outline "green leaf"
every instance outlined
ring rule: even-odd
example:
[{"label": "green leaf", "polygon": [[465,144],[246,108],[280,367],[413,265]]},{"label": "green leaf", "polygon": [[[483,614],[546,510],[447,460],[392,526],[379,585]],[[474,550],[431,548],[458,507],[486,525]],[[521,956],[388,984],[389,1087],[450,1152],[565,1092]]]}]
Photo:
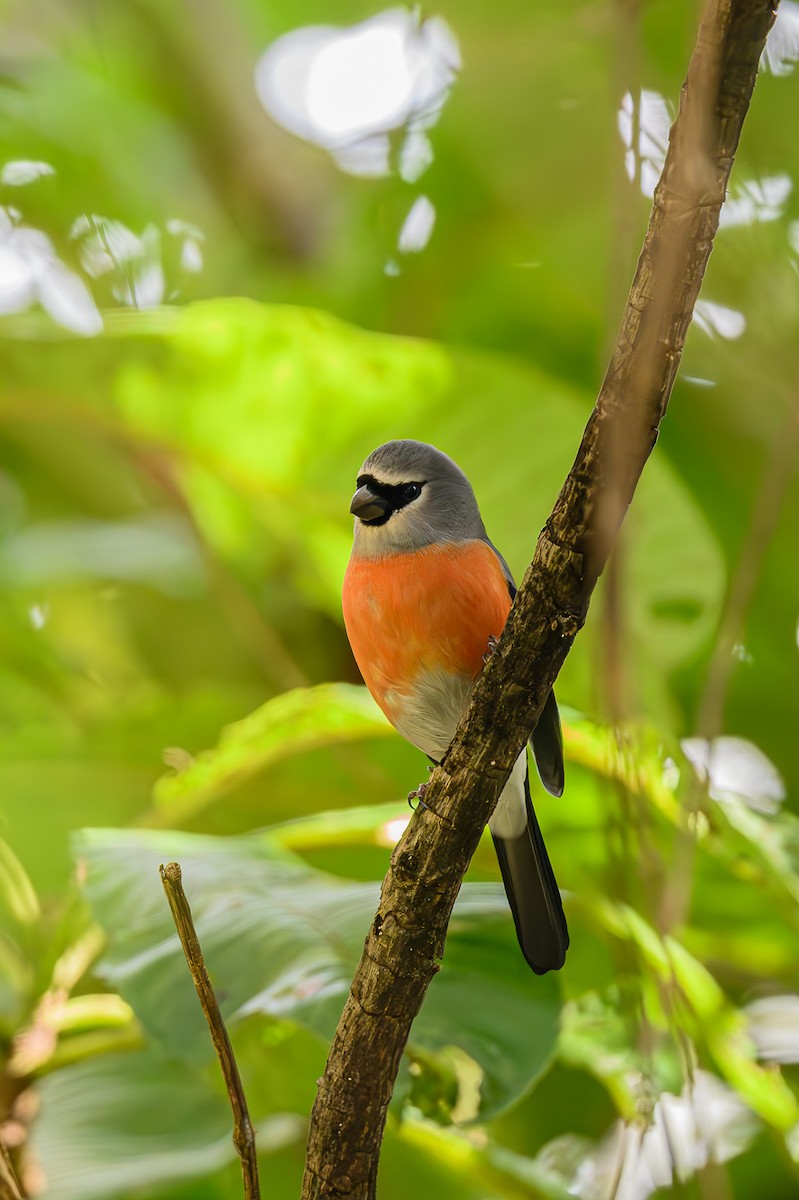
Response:
[{"label": "green leaf", "polygon": [[375,415],[390,404],[407,417],[443,391],[452,373],[447,353],[432,343],[369,332],[321,311],[283,305],[263,306],[247,299],[220,299],[143,314],[117,312],[109,323],[110,335],[144,340],[156,336],[167,350],[158,365],[131,356],[120,377],[115,401],[129,430],[185,451],[218,469],[247,489],[267,487],[279,491],[294,485],[315,444],[331,455],[349,444],[354,429],[375,423]]},{"label": "green leaf", "polygon": [[541,1198],[545,1200],[568,1200],[569,1194],[553,1174],[533,1160],[505,1151],[483,1137],[469,1137],[467,1133],[410,1117],[397,1128],[389,1123],[381,1153],[381,1196],[389,1200],[402,1200],[409,1195],[435,1196],[441,1200],[483,1200],[487,1197]]},{"label": "green leaf", "polygon": [[635,943],[652,980],[657,981],[657,988],[648,990],[650,1008],[662,1026],[670,1029],[676,1041],[687,1034],[706,1048],[720,1073],[736,1089],[743,1100],[767,1122],[782,1132],[788,1132],[799,1120],[799,1102],[778,1070],[773,1067],[763,1067],[757,1062],[755,1045],[748,1035],[746,1017],[733,1005],[708,969],[673,937],[663,937],[640,915],[626,905],[615,906],[599,904],[596,909],[601,923],[618,937],[626,937]]},{"label": "green leaf", "polygon": [[[536,537],[570,465],[594,396],[557,375],[508,356],[371,332],[314,309],[220,297],[181,308],[109,314],[106,333],[80,363],[84,395],[124,437],[146,448],[156,446],[178,464],[178,477],[199,528],[214,548],[240,559],[261,564],[264,552],[290,560],[294,581],[308,600],[338,618],[341,580],[351,538],[347,501],[357,468],[369,450],[399,433],[438,444],[460,462],[473,482],[491,536],[519,575],[532,557]],[[655,455],[646,469],[624,532],[625,593],[628,622],[645,687],[660,692],[661,674],[690,659],[714,629],[725,585],[724,560],[700,506],[663,455]],[[56,378],[74,375],[76,353],[70,346],[55,349],[56,365],[46,364]],[[56,408],[71,403],[50,385],[47,392]],[[486,436],[486,413],[503,415]],[[583,679],[572,702],[588,702]]]},{"label": "green leaf", "polygon": [[[29,1147],[48,1200],[101,1200],[174,1181],[212,1176],[235,1159],[230,1108],[226,1098],[207,1073],[148,1049],[126,1054],[112,1054],[56,1072],[38,1083],[41,1110],[34,1125]],[[267,1117],[255,1130],[260,1153],[299,1141],[304,1135],[304,1120],[295,1114],[288,1112]]]},{"label": "green leaf", "polygon": [[0,912],[3,908],[13,920],[23,925],[30,925],[36,922],[41,914],[38,898],[31,882],[21,863],[10,847],[4,840],[0,838]]},{"label": "green leaf", "polygon": [[35,964],[31,962],[30,956],[0,932],[0,1031],[11,1037],[16,1030],[19,1021],[25,1018],[30,1001],[30,996],[35,980]]},{"label": "green leaf", "polygon": [[269,828],[270,840],[299,853],[305,851],[336,846],[376,845],[391,848],[410,819],[410,812],[395,802],[382,805],[364,805],[356,808],[316,813]]},{"label": "green leaf", "polygon": [[155,802],[165,810],[161,821],[178,822],[194,814],[238,783],[279,761],[314,748],[366,738],[390,735],[393,731],[365,688],[342,684],[324,684],[314,688],[298,689],[282,694],[267,702],[247,717],[224,730],[216,749],[203,752],[180,771],[163,777],[155,784]]},{"label": "green leaf", "polygon": [[[286,859],[286,851],[274,845],[268,835],[223,840],[176,833],[84,831],[77,845],[87,864],[87,894],[95,914],[109,936],[109,947],[99,969],[103,977],[130,1003],[146,1030],[173,1054],[195,1064],[209,1057],[207,1035],[161,889],[156,867],[168,858],[179,859],[209,969],[226,1018],[235,1024],[253,1013],[292,1020],[324,1039],[332,1037],[377,901],[377,885],[343,882]],[[483,1118],[508,1105],[526,1089],[548,1061],[556,1040],[559,1006],[556,979],[533,977],[518,951],[510,915],[500,888],[492,885],[465,886],[454,914],[444,962],[412,1031],[411,1046],[431,1054],[455,1045],[477,1063],[482,1073],[479,1112]]]}]

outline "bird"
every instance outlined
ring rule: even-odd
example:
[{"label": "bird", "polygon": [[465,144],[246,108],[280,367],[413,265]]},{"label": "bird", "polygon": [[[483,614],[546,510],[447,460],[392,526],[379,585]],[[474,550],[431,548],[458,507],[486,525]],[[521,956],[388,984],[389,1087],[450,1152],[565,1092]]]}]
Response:
[{"label": "bird", "polygon": [[[488,654],[503,630],[516,590],[511,571],[485,530],[476,498],[467,476],[451,458],[430,444],[407,439],[389,441],[369,454],[359,470],[350,507],[354,520],[353,545],[342,588],[343,617],[353,656],[370,693],[398,733],[437,764],[444,757]],[[516,761],[489,824],[521,951],[532,970],[539,975],[562,967],[570,940],[560,895],[532,803],[526,746]],[[564,786],[563,743],[557,702],[551,690],[530,741],[541,782],[550,795],[561,796]]]}]

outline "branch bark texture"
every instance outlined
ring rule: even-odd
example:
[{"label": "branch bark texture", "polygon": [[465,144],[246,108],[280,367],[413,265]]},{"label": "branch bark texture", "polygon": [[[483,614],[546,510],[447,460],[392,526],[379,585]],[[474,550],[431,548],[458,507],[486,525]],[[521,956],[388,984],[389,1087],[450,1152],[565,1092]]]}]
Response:
[{"label": "branch bark texture", "polygon": [[443,954],[447,924],[466,869],[510,770],[536,723],[550,689],[586,616],[589,601],[654,443],[667,404],[715,234],[733,160],[755,81],[759,60],[778,5],[770,0],[710,0],[700,27],[639,261],[610,364],[575,460],[536,547],[499,644],[474,691],[472,703],[441,766],[433,774],[425,798],[393,854],[380,901],[333,1043],[311,1118],[303,1200],[339,1197],[370,1200],[375,1196],[379,1149],[394,1081],[411,1026]]}]

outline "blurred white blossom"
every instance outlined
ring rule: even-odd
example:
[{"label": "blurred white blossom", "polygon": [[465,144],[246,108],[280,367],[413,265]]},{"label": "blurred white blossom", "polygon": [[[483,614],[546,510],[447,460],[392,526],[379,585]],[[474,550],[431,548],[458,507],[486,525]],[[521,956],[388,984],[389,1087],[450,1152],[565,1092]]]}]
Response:
[{"label": "blurred white blossom", "polygon": [[7,186],[23,186],[45,176],[55,175],[55,169],[48,163],[42,161],[26,160],[13,160],[4,164],[0,176],[0,184]]},{"label": "blurred white blossom", "polygon": [[791,178],[786,173],[773,176],[767,176],[761,179],[744,180],[733,188],[721,209],[720,227],[731,228],[759,222],[769,222],[779,219],[782,215],[793,185]]},{"label": "blurred white blossom", "polygon": [[88,274],[95,278],[109,274],[113,276],[112,293],[119,302],[125,305],[140,308],[151,307],[162,302],[165,290],[165,280],[161,257],[161,233],[155,225],[148,224],[141,235],[137,235],[120,221],[107,219],[96,214],[83,214],[72,224],[71,237],[78,242],[81,264]]},{"label": "blurred white blossom", "polygon": [[776,767],[758,747],[746,739],[724,735],[710,742],[701,738],[688,738],[681,742],[682,749],[700,779],[707,783],[710,798],[720,803],[740,801],[755,811],[771,815],[777,812],[785,796],[785,785]]},{"label": "blurred white blossom", "polygon": [[754,1138],[758,1127],[756,1119],[732,1090],[711,1074],[697,1070],[692,1084],[687,1084],[679,1096],[664,1092],[657,1101],[649,1124],[619,1121],[604,1141],[580,1165],[568,1191],[583,1200],[647,1200],[657,1189],[685,1181],[710,1161],[723,1162],[743,1152]]},{"label": "blurred white blossom", "polygon": [[197,226],[175,218],[170,218],[166,224],[167,233],[180,241],[180,263],[182,268],[189,273],[199,273],[203,267],[203,256],[202,243],[204,239],[204,234]]},{"label": "blurred white blossom", "polygon": [[398,248],[401,253],[413,253],[421,251],[428,243],[434,226],[436,213],[433,204],[426,195],[420,195],[414,202],[406,218],[399,235],[398,242]]},{"label": "blurred white blossom", "polygon": [[740,311],[705,299],[698,299],[695,305],[693,317],[694,323],[706,334],[710,337],[718,336],[726,340],[735,340],[742,336],[746,328],[746,319]]},{"label": "blurred white blossom", "polygon": [[0,313],[23,312],[37,302],[59,324],[75,333],[87,336],[97,335],[103,327],[102,319],[92,296],[82,279],[59,258],[49,237],[42,231],[22,224],[18,210],[0,207]]},{"label": "blurred white blossom", "polygon": [[420,19],[417,11],[399,7],[386,10],[361,23],[349,27],[311,26],[300,28],[276,40],[262,55],[256,67],[255,84],[260,100],[273,119],[298,136],[325,148],[343,171],[363,176],[387,175],[391,169],[391,132],[403,129],[406,135],[399,154],[399,173],[408,183],[417,180],[432,160],[432,149],[424,131],[436,123],[461,64],[458,42],[443,18]]},{"label": "blurred white blossom", "polygon": [[673,119],[673,114],[665,98],[655,91],[642,89],[636,101],[630,92],[626,93],[617,114],[617,125],[625,150],[625,168],[631,183],[638,178],[641,190],[645,196],[652,197],[663,167],[668,147],[669,132]]},{"label": "blurred white blossom", "polygon": [[783,1064],[799,1063],[799,995],[788,994],[761,998],[749,1004],[745,1010],[748,1021],[749,1033],[756,1046],[758,1056],[764,1060]]},{"label": "blurred white blossom", "polygon": [[[122,305],[139,308],[149,308],[162,303],[166,294],[167,282],[161,229],[149,222],[139,235],[122,222],[94,214],[83,214],[72,224],[71,237],[78,243],[81,265],[92,278],[109,277],[113,297]],[[204,234],[195,226],[174,217],[166,222],[166,234],[178,241],[180,268],[190,273],[198,273],[203,268],[202,244]]]}]

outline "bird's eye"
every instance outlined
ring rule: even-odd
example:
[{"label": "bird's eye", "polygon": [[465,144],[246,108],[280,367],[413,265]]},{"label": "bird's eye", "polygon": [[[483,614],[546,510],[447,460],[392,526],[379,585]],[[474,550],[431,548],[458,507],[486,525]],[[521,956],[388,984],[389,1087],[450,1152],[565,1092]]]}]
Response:
[{"label": "bird's eye", "polygon": [[403,486],[402,491],[402,497],[405,502],[410,502],[421,494],[422,485],[413,481]]}]

